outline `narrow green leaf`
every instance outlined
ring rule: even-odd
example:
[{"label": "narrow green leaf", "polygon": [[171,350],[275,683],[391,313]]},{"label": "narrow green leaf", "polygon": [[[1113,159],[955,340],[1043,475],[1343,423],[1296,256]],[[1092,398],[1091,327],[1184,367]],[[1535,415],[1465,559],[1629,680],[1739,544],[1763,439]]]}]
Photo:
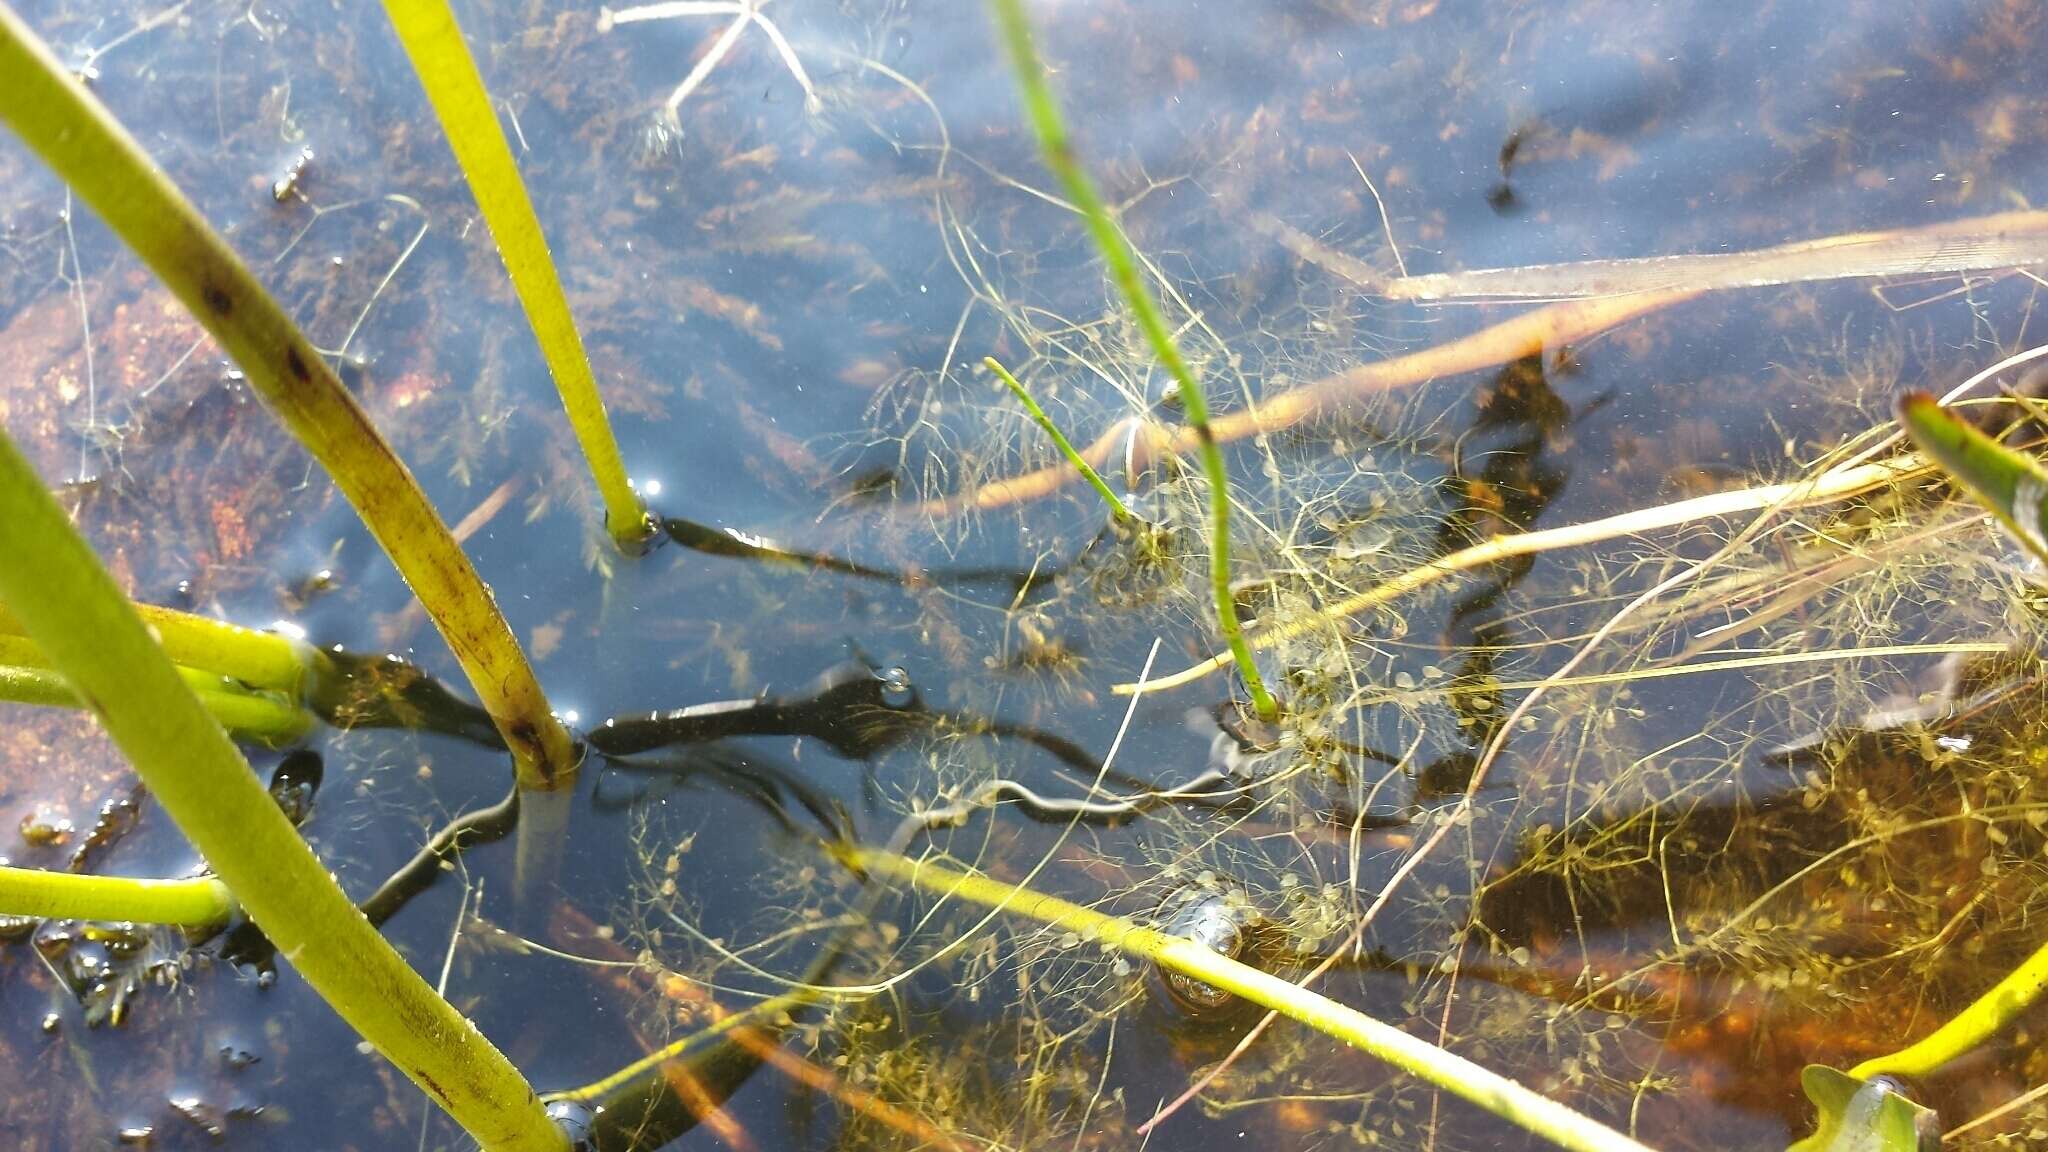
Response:
[{"label": "narrow green leaf", "polygon": [[630,484],[580,336],[538,220],[480,74],[446,0],[385,0],[385,10],[411,61],[497,245],[603,499],[608,529],[622,548],[635,549],[656,530]]},{"label": "narrow green leaf", "polygon": [[1133,514],[1088,461],[1078,452],[1070,441],[1013,374],[991,355],[982,361],[1006,386],[1062,454],[1097,492],[1109,508],[1114,519],[1121,524],[1130,524],[1134,519]]},{"label": "narrow green leaf", "polygon": [[1279,715],[1278,705],[1264,683],[1242,631],[1232,591],[1229,534],[1230,503],[1229,478],[1220,450],[1210,429],[1204,390],[1178,347],[1153,296],[1140,277],[1132,249],[1080,163],[1036,49],[1022,0],[990,0],[1028,115],[1039,138],[1043,161],[1059,180],[1085,224],[1110,273],[1155,354],[1174,380],[1190,426],[1195,430],[1204,471],[1210,490],[1211,592],[1220,627],[1259,716],[1270,721]]},{"label": "narrow green leaf", "polygon": [[1899,399],[1897,411],[1900,423],[1916,444],[2001,521],[2037,557],[2048,563],[2048,539],[2043,536],[2043,511],[2048,505],[2048,472],[2030,458],[1996,442],[1941,407],[1929,394],[1912,391]]}]

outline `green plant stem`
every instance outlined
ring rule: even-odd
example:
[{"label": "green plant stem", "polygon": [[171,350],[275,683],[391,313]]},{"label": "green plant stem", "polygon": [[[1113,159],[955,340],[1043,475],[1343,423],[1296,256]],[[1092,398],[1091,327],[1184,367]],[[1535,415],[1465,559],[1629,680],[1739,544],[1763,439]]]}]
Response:
[{"label": "green plant stem", "polygon": [[1151,293],[1141,279],[1126,237],[1112,219],[1078,160],[1034,46],[1031,31],[1021,0],[991,0],[1027,112],[1037,132],[1045,161],[1082,217],[1115,282],[1156,354],[1176,383],[1189,425],[1193,430],[1210,491],[1212,592],[1221,629],[1259,715],[1270,720],[1278,716],[1278,706],[1264,684],[1242,632],[1230,586],[1229,532],[1230,498],[1228,474],[1210,425],[1204,391],[1182,356]]},{"label": "green plant stem", "polygon": [[1129,525],[1135,521],[1133,514],[1088,461],[1082,457],[1069,440],[1017,379],[992,355],[982,361],[1010,390],[1032,418],[1045,432],[1065,458],[1075,467],[1109,507],[1114,518],[1120,524]]},{"label": "green plant stem", "polygon": [[0,599],[94,713],[163,807],[282,955],[347,1022],[491,1151],[563,1152],[567,1143],[516,1068],[409,966],[360,913],[262,786],[222,729],[205,710],[10,438],[0,433]]},{"label": "green plant stem", "polygon": [[1860,1081],[1887,1074],[1920,1078],[1978,1047],[2009,1025],[2048,990],[2048,944],[2044,944],[1999,982],[1927,1036],[1900,1051],[1867,1060],[1850,1069],[1848,1074]]},{"label": "green plant stem", "polygon": [[577,762],[573,741],[551,710],[523,652],[480,578],[409,472],[309,341],[199,213],[152,163],[141,148],[8,6],[0,5],[0,115],[146,263],[213,335],[283,422],[325,468],[371,530],[436,624],[512,752],[523,787],[560,787],[572,782]]},{"label": "green plant stem", "polygon": [[[337,675],[326,655],[309,644],[277,633],[256,630],[159,606],[137,603],[136,609],[174,663],[237,680],[253,688],[278,691],[296,700],[312,696],[318,685]],[[18,621],[0,604],[0,638],[26,636]],[[41,664],[36,660],[12,659],[6,663]]]},{"label": "green plant stem", "polygon": [[[317,723],[310,713],[274,696],[244,692],[226,687],[217,675],[181,667],[179,671],[200,702],[221,726],[241,737],[274,747],[288,746],[302,739]],[[82,708],[87,706],[60,674],[40,663],[30,666],[0,661],[0,701],[49,707]]]},{"label": "green plant stem", "polygon": [[84,875],[0,866],[0,915],[104,921],[128,921],[200,928],[223,923],[234,909],[234,901],[226,885],[211,877],[172,880]]},{"label": "green plant stem", "polygon": [[629,481],[579,333],[538,220],[484,84],[446,0],[385,0],[384,8],[420,80],[500,252],[603,500],[608,530],[622,550],[637,550],[657,529]]},{"label": "green plant stem", "polygon": [[1302,987],[1226,957],[1194,941],[1171,936],[1046,895],[976,875],[874,849],[840,847],[841,861],[860,872],[911,883],[942,897],[956,897],[1037,920],[1167,967],[1290,1017],[1421,1078],[1559,1146],[1579,1152],[1648,1152],[1646,1145],[1474,1063]]}]

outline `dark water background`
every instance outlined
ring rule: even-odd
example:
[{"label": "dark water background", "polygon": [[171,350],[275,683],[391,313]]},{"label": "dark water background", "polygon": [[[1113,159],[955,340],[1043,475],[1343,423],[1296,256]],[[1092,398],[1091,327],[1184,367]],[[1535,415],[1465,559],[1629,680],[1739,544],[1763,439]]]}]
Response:
[{"label": "dark water background", "polygon": [[[1385,271],[1392,257],[1352,158],[1374,177],[1410,271],[1725,250],[2012,210],[2042,188],[2039,16],[2028,4],[1482,4],[1348,1],[1061,3],[1030,5],[1082,149],[1135,239],[1268,388],[1471,332],[1511,309],[1381,304],[1278,247],[1248,223],[1263,212]],[[994,421],[981,355],[1026,356],[992,301],[1089,324],[1107,308],[1105,286],[1072,218],[1023,186],[1047,189],[981,8],[973,3],[782,1],[771,6],[822,94],[817,113],[757,29],[683,106],[681,138],[651,139],[660,102],[727,17],[598,28],[594,8],[459,5],[562,267],[631,469],[664,513],[878,564],[1028,568],[1070,558],[1101,522],[1084,493],[962,522],[879,516],[856,482],[893,476],[898,500],[930,495],[925,477],[1002,474],[1043,449],[1019,421]],[[380,13],[360,5],[195,3],[97,58],[95,89],[327,347],[351,338],[347,376],[452,522],[510,482],[509,501],[468,543],[559,709],[598,718],[800,687],[851,656],[906,670],[927,703],[1048,730],[1099,756],[1123,717],[1107,685],[1132,678],[1156,636],[1164,670],[1214,646],[1198,602],[1171,599],[1155,612],[1054,609],[1055,632],[1084,662],[1068,674],[996,668],[1020,643],[1001,580],[929,590],[668,549],[636,561],[612,557],[595,534],[591,493],[486,235]],[[445,678],[456,670],[348,510],[225,368],[191,328],[85,213],[65,236],[62,192],[12,140],[0,142],[0,415],[55,482],[76,482],[82,520],[141,597],[258,625],[289,616],[319,643],[402,654]],[[1438,381],[1389,401],[1384,417],[1535,478],[1507,518],[1537,528],[1609,515],[1752,474],[1773,478],[1876,419],[1899,387],[1945,387],[2027,341],[2033,284],[2010,276],[1901,312],[1855,282],[1717,295],[1588,342],[1544,387],[1566,415],[1505,411],[1482,374]],[[0,951],[0,1130],[19,1148],[106,1148],[120,1126],[154,1125],[156,1148],[216,1147],[170,1100],[264,1109],[226,1122],[223,1147],[385,1148],[420,1140],[423,1101],[355,1043],[287,968],[273,988],[215,961],[138,996],[126,1027],[90,1029],[25,944]],[[580,809],[561,898],[601,924],[647,904],[643,835],[694,839],[678,881],[705,933],[739,939],[808,896],[785,883],[798,847],[733,792],[702,781],[625,806]],[[351,892],[367,891],[443,817],[502,792],[501,759],[441,738],[361,731],[321,740],[329,774],[309,834]],[[472,931],[451,967],[450,993],[541,1087],[585,1083],[635,1056],[631,998],[571,965],[502,947]],[[82,721],[9,707],[0,816],[55,812],[79,822],[133,785]],[[1154,1138],[1184,1148],[1350,1146],[1369,1128],[1400,1148],[1439,1138],[1435,1122],[1340,1100],[1181,1116]],[[862,763],[805,740],[737,741],[732,756],[796,773],[882,836],[909,797],[930,797],[931,749],[912,741]],[[1113,1144],[1214,1053],[1134,1011],[1111,1070],[1121,1107],[1083,1138]],[[1773,1100],[1661,1097],[1644,1138],[1677,1146],[1774,1146],[1800,1108],[1787,1078]],[[1167,784],[1202,768],[1209,744],[1186,715],[1224,695],[1219,679],[1137,710],[1118,766]],[[743,1088],[731,1111],[762,1149],[851,1145],[832,1106],[765,1072]],[[1419,612],[1377,676],[1455,661],[1513,611],[1439,602]],[[1664,737],[1742,707],[1737,680],[1639,686],[1634,723]],[[392,921],[393,939],[436,975],[466,890],[443,882]],[[145,14],[56,2],[23,9],[58,49],[80,59]],[[1038,384],[1078,439],[1095,436],[1124,405],[1088,372],[1046,372]],[[543,938],[547,908],[514,904],[509,844],[471,860],[488,921]],[[1556,613],[1522,642],[1597,626],[1599,598],[1571,607],[1572,560],[1544,559],[1523,577]],[[191,858],[148,806],[106,866],[139,874],[178,872]],[[936,976],[907,985],[902,1020],[988,1017]],[[1389,952],[1434,956],[1440,909],[1418,908],[1382,931]],[[1284,504],[1289,482],[1261,471],[1266,446],[1236,445],[1229,461],[1255,503]],[[1446,1144],[1509,1147],[1521,1138],[1446,1104]],[[1402,1015],[1409,984],[1397,974],[1343,986],[1368,1009]],[[1003,770],[1049,791],[1062,783],[1049,757],[999,742]],[[1584,1087],[1579,1102],[1626,1123],[1633,1085]],[[1420,451],[1402,462],[1417,491],[1444,484],[1454,466]],[[1400,747],[1413,733],[1394,715],[1359,720],[1366,742]],[[1415,883],[1450,900],[1475,871],[1463,859]],[[95,336],[91,398],[84,394],[77,284]],[[270,191],[303,147],[314,154],[292,203]],[[1556,1069],[1536,1043],[1507,1072],[1541,1083]],[[326,568],[337,587],[302,606],[292,591]],[[462,1146],[440,1117],[425,1117],[426,1147]],[[1893,304],[1948,293],[1954,280],[1898,288]],[[1540,676],[1563,657],[1536,648],[1515,673]],[[1117,860],[1125,842],[1090,832],[1091,851]],[[1365,878],[1384,877],[1399,855],[1374,850]],[[4,852],[18,863],[55,864],[25,844]],[[1314,453],[1278,436],[1286,468]],[[1427,534],[1450,511],[1395,525]],[[1014,1131],[1028,1147],[1074,1133]],[[224,1045],[262,1058],[232,1069]]]}]

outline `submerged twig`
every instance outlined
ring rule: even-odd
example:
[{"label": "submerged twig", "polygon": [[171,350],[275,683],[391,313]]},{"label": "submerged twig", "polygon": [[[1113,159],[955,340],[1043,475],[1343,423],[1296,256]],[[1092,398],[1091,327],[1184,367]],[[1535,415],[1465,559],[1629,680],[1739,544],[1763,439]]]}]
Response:
[{"label": "submerged twig", "polygon": [[750,22],[760,28],[805,94],[804,106],[807,113],[816,114],[823,106],[805,69],[786,36],[761,10],[769,0],[668,0],[616,10],[601,8],[598,23],[599,32],[608,32],[619,24],[707,15],[731,15],[735,17],[665,101],[663,115],[669,128],[680,131],[679,108],[728,54]]},{"label": "submerged twig", "polygon": [[[1689,288],[1603,299],[1567,301],[1534,309],[1452,341],[1394,358],[1373,362],[1261,399],[1257,408],[1231,412],[1209,422],[1209,440],[1219,444],[1286,429],[1335,411],[1367,395],[1495,366],[1579,341],[1625,322],[1694,298],[1700,290]],[[1204,441],[1192,424],[1172,429],[1161,428],[1141,413],[1117,422],[1080,452],[1098,470],[1128,448],[1136,467],[1197,450]],[[985,483],[969,491],[911,506],[910,511],[931,518],[1022,504],[1052,495],[1076,478],[1073,469],[1064,463]]]}]

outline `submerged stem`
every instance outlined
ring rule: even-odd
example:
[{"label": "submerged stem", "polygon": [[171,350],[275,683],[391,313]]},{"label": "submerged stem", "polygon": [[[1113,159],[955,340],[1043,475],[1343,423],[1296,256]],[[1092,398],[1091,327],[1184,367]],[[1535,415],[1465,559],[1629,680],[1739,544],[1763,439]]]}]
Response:
[{"label": "submerged stem", "polygon": [[1205,394],[1178,348],[1153,297],[1140,278],[1126,238],[1108,212],[1078,160],[1036,52],[1021,0],[991,0],[1028,114],[1039,137],[1045,163],[1060,181],[1083,219],[1116,284],[1155,353],[1175,382],[1199,451],[1209,488],[1212,593],[1220,626],[1259,716],[1270,720],[1278,716],[1278,706],[1264,685],[1242,631],[1231,591],[1229,548],[1229,481],[1223,458],[1209,423]]},{"label": "submerged stem", "polygon": [[1090,463],[1082,457],[1069,440],[1018,380],[992,355],[982,361],[1010,390],[1031,417],[1046,433],[1060,452],[1080,473],[1108,505],[1115,520],[1121,524],[1130,524],[1136,518]]},{"label": "submerged stem", "polygon": [[[255,689],[274,690],[299,701],[314,697],[322,685],[337,674],[326,654],[305,642],[274,632],[257,630],[161,606],[138,602],[133,605],[174,664],[225,676]],[[0,604],[0,637],[26,636],[18,620]]]},{"label": "submerged stem", "polygon": [[496,244],[562,400],[571,425],[603,499],[608,530],[622,550],[635,551],[656,529],[629,481],[577,327],[537,217],[478,70],[447,0],[385,0],[384,8],[420,80]]},{"label": "submerged stem", "polygon": [[310,342],[228,246],[131,137],[49,51],[13,10],[0,3],[0,116],[102,217],[221,344],[283,422],[328,471],[434,620],[513,753],[522,784],[537,789],[572,782],[577,761],[572,740],[552,712],[525,656],[481,579],[410,473]]},{"label": "submerged stem", "polygon": [[[315,725],[314,717],[302,709],[272,695],[239,691],[224,684],[218,675],[181,667],[179,672],[205,709],[221,726],[237,736],[275,747],[287,746],[303,738]],[[12,659],[0,665],[0,701],[47,707],[84,708],[89,706],[59,673],[43,665],[39,650],[37,664],[24,664]]]},{"label": "submerged stem", "polygon": [[[348,1023],[490,1150],[509,1152],[562,1152],[566,1139],[546,1115],[518,1070],[465,1018],[427,984],[362,916],[258,780],[220,726],[209,716],[12,440],[0,433],[0,597],[129,759],[152,793],[281,954]],[[12,12],[0,11],[0,59],[22,45]],[[21,91],[19,69],[6,92]]]},{"label": "submerged stem", "polygon": [[1044,894],[885,851],[849,847],[838,850],[848,867],[912,884],[943,897],[956,897],[1040,921],[1162,965],[1286,1015],[1457,1095],[1520,1127],[1575,1152],[1649,1152],[1644,1145],[1521,1084],[1319,994],[1229,958],[1196,941],[1168,935]]},{"label": "submerged stem", "polygon": [[109,921],[129,921],[199,928],[223,923],[233,911],[234,901],[226,885],[211,876],[175,880],[86,875],[0,866],[0,915]]},{"label": "submerged stem", "polygon": [[1986,1042],[2038,1001],[2048,988],[2048,944],[2044,944],[1999,982],[1927,1036],[1900,1051],[1866,1060],[1849,1071],[1850,1076],[1862,1081],[1881,1075],[1925,1076]]}]

